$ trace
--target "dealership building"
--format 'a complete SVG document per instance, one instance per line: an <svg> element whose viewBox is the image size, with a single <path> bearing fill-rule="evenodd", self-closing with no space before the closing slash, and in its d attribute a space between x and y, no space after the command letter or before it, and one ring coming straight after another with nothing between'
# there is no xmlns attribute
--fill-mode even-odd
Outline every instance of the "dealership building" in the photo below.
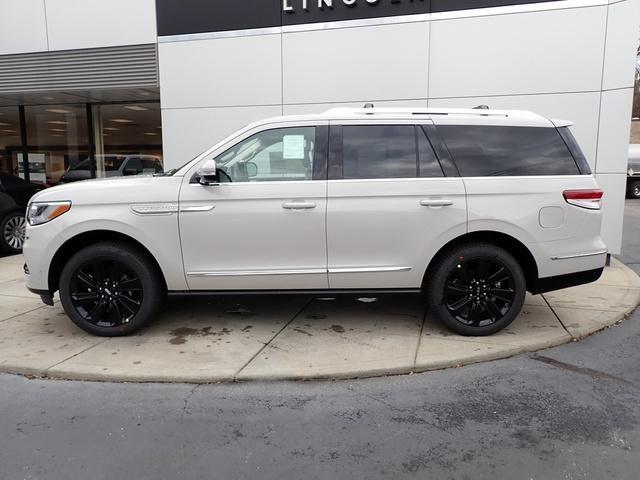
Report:
<svg viewBox="0 0 640 480"><path fill-rule="evenodd" d="M574 121L574 132L605 194L603 235L612 253L620 252L636 51L640 34L640 0L257 0L0 0L0 171L55 186L69 168L98 178L117 171L127 159L133 159L147 172L160 162L166 170L182 164L238 128L254 120L271 116L319 112L338 106L419 107L470 107L481 105L502 109L528 109L549 117Z"/></svg>

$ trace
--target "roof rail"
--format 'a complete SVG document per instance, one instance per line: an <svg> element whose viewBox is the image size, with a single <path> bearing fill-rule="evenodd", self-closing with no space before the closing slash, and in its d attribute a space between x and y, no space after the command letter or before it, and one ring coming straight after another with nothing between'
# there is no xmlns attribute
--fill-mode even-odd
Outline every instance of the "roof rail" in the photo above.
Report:
<svg viewBox="0 0 640 480"><path fill-rule="evenodd" d="M322 113L323 116L357 116L364 115L368 116L375 115L395 116L420 115L463 115L486 116L499 116L506 117L513 116L516 112L520 114L528 114L528 116L535 115L529 112L512 111L504 110L492 110L487 107L470 109L425 108L374 108L369 106L365 108L336 108L330 109Z"/></svg>

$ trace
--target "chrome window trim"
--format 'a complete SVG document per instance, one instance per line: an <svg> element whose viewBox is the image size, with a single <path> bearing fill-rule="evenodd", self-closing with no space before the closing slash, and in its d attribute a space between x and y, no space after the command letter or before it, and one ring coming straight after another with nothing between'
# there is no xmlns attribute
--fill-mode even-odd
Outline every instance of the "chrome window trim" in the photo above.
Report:
<svg viewBox="0 0 640 480"><path fill-rule="evenodd" d="M595 256L604 255L608 253L608 249L603 249L605 250L601 250L594 252L583 253L568 255L558 256L554 256L550 257L552 261L553 260L561 260L577 258L581 258Z"/></svg>

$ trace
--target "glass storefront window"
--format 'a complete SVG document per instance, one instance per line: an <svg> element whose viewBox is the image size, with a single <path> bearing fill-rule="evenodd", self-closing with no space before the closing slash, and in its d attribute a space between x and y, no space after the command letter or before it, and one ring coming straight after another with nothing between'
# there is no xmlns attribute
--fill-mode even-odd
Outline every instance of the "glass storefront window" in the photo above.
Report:
<svg viewBox="0 0 640 480"><path fill-rule="evenodd" d="M30 178L32 182L44 183L51 186L68 181L68 173L89 157L89 147L87 127L86 109L85 105L63 105L59 106L48 105L44 106L26 106L25 110ZM19 158L20 177L24 177L22 162L22 154ZM75 180L91 178L89 170L88 175L81 178L72 178Z"/></svg>
<svg viewBox="0 0 640 480"><path fill-rule="evenodd" d="M19 111L18 107L0 107L0 173L4 173L15 176L18 176L18 167L19 155L21 156L22 145L20 128Z"/></svg>
<svg viewBox="0 0 640 480"><path fill-rule="evenodd" d="M136 103L134 104L114 104L94 106L94 120L96 144L96 173L98 177L122 176L159 173L163 171L161 116L159 103Z"/></svg>

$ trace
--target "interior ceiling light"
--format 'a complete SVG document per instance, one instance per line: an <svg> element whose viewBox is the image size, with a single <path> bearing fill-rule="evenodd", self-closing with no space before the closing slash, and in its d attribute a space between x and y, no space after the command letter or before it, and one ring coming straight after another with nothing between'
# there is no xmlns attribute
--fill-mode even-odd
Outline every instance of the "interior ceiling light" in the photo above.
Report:
<svg viewBox="0 0 640 480"><path fill-rule="evenodd" d="M53 128L51 129L50 130L50 131L55 132L66 132L66 130L64 129Z"/></svg>
<svg viewBox="0 0 640 480"><path fill-rule="evenodd" d="M53 134L50 136L55 137L63 137L63 135L57 134Z"/></svg>
<svg viewBox="0 0 640 480"><path fill-rule="evenodd" d="M126 105L128 106L124 106L124 108L129 110L136 111L145 111L149 110L148 108L136 105Z"/></svg>
<svg viewBox="0 0 640 480"><path fill-rule="evenodd" d="M119 131L120 129L116 127L104 127L103 130L112 131Z"/></svg>
<svg viewBox="0 0 640 480"><path fill-rule="evenodd" d="M59 121L54 120L46 122L50 124L61 125L66 125L69 123L65 121Z"/></svg>
<svg viewBox="0 0 640 480"><path fill-rule="evenodd" d="M0 122L0 126L10 126L10 124L8 123Z"/></svg>
<svg viewBox="0 0 640 480"><path fill-rule="evenodd" d="M158 134L154 132L144 132L144 135L151 136L157 136Z"/></svg>
<svg viewBox="0 0 640 480"><path fill-rule="evenodd" d="M8 130L0 130L1 132L8 133L17 133L17 131L15 130L10 130L6 129Z"/></svg>
<svg viewBox="0 0 640 480"><path fill-rule="evenodd" d="M50 108L52 109L46 109L47 112L61 114L69 114L73 113L73 111L64 109Z"/></svg>
<svg viewBox="0 0 640 480"><path fill-rule="evenodd" d="M133 121L128 119L124 119L118 118L116 119L111 119L111 121L117 123L128 124L133 123Z"/></svg>

